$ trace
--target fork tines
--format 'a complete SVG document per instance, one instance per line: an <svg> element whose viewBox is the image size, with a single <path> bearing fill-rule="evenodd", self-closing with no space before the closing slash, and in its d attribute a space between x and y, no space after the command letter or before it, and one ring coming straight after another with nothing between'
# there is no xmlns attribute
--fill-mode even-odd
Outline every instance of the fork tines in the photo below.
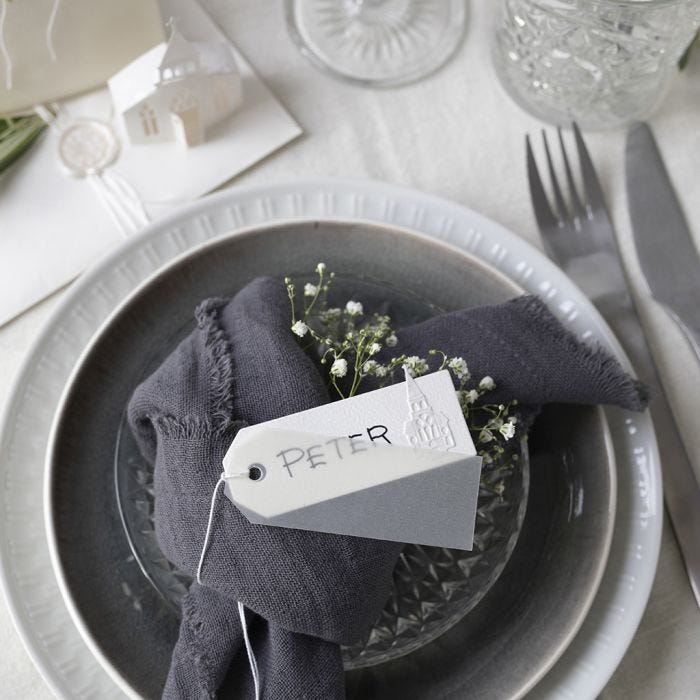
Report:
<svg viewBox="0 0 700 700"><path fill-rule="evenodd" d="M574 171L564 141L561 127L556 128L566 184L566 198L562 190L560 180L557 176L546 132L542 130L542 137L552 191L553 207L548 196L537 166L530 138L526 135L527 168L530 190L537 224L543 236L545 245L550 256L556 257L550 238L557 231L581 232L583 228L588 230L593 219L608 229L610 224L600 184L589 154L577 124L573 122L572 126L583 185L583 198L579 193L574 176Z"/></svg>

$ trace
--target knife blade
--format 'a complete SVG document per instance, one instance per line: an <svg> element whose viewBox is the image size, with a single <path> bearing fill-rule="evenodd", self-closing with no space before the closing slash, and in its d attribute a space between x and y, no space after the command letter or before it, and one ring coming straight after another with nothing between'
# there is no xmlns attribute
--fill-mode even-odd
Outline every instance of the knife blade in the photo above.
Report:
<svg viewBox="0 0 700 700"><path fill-rule="evenodd" d="M651 294L656 301L663 305L682 330L700 362L700 258L652 132L646 123L638 123L628 130L626 148L626 183L629 208L637 254Z"/></svg>

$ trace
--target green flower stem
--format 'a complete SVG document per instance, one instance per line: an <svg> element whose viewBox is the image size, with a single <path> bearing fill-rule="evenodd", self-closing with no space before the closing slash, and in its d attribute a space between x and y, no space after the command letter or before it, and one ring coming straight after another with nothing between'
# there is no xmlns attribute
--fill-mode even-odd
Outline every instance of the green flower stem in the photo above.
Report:
<svg viewBox="0 0 700 700"><path fill-rule="evenodd" d="M346 398L337 383L337 379L336 379L335 375L330 375L330 380L331 384L335 389L339 395L341 399L342 399Z"/></svg>
<svg viewBox="0 0 700 700"><path fill-rule="evenodd" d="M23 117L11 118L0 117L0 173L6 169L27 151L46 127L46 123L38 116L32 115Z"/></svg>
<svg viewBox="0 0 700 700"><path fill-rule="evenodd" d="M307 307L305 297L304 298L304 318L305 320L310 313L319 297L320 293L323 288L323 284L324 270L320 269L318 272L319 277L318 279L318 283L316 286L316 292L312 299L311 303Z"/></svg>
<svg viewBox="0 0 700 700"><path fill-rule="evenodd" d="M295 289L294 285L289 277L285 277L284 282L286 286L287 294L291 306L292 326L296 321L294 300L295 296Z"/></svg>
<svg viewBox="0 0 700 700"><path fill-rule="evenodd" d="M348 397L351 397L355 395L359 387L362 378L361 369L364 364L365 360L366 337L361 335L355 354L354 371L353 381L349 393Z"/></svg>

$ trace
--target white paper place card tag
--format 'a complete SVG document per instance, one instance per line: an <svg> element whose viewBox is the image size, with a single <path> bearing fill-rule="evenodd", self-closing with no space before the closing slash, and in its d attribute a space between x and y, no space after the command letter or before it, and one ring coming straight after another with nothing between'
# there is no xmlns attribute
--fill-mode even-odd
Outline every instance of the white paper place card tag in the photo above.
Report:
<svg viewBox="0 0 700 700"><path fill-rule="evenodd" d="M472 546L481 467L447 370L402 383L240 430L224 458L227 496L251 522L278 526L469 550Z"/></svg>

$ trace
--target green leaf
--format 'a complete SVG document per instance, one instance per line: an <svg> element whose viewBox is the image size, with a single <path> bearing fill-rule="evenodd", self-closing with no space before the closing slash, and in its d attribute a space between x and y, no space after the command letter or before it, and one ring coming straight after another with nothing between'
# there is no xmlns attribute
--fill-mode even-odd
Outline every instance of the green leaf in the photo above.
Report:
<svg viewBox="0 0 700 700"><path fill-rule="evenodd" d="M0 117L0 174L28 150L46 126L45 122L38 116L32 115L23 117L12 118Z"/></svg>

